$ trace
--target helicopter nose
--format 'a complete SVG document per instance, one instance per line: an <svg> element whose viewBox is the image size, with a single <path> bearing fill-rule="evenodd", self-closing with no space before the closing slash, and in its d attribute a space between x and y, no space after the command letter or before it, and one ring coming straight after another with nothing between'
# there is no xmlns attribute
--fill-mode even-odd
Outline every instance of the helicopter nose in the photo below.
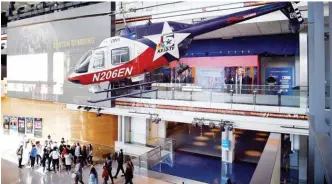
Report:
<svg viewBox="0 0 332 184"><path fill-rule="evenodd" d="M73 73L68 76L68 81L69 81L76 84L82 84L79 79L79 76L75 75L75 73Z"/></svg>

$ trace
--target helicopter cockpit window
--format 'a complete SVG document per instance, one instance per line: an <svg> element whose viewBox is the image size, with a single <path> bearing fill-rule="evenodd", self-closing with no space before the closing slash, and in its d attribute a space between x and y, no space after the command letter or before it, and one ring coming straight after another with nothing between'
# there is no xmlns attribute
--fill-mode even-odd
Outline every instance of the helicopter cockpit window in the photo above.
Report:
<svg viewBox="0 0 332 184"><path fill-rule="evenodd" d="M115 65L122 64L128 62L130 60L129 49L128 47L123 47L121 48L114 49L111 51L112 59L112 64Z"/></svg>
<svg viewBox="0 0 332 184"><path fill-rule="evenodd" d="M94 59L93 68L100 68L104 67L105 59L104 55L104 51L96 51L94 54L93 61Z"/></svg>
<svg viewBox="0 0 332 184"><path fill-rule="evenodd" d="M87 52L83 55L79 61L77 66L76 67L75 72L78 73L84 73L88 72L89 65L92 54L92 51L89 51Z"/></svg>

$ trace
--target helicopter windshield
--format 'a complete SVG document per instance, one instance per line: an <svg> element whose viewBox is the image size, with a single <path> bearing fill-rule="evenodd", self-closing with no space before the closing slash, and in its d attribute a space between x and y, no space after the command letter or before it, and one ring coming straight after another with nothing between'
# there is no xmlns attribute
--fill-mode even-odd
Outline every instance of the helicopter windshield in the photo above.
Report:
<svg viewBox="0 0 332 184"><path fill-rule="evenodd" d="M92 54L92 51L89 51L85 53L80 59L76 67L75 68L75 72L78 73L84 73L88 72L89 65Z"/></svg>

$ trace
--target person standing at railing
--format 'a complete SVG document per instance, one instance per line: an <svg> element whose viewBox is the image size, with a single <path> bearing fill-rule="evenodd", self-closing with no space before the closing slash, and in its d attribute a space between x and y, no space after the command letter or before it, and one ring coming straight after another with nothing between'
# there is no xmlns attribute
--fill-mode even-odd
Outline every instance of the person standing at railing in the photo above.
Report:
<svg viewBox="0 0 332 184"><path fill-rule="evenodd" d="M41 161L42 150L42 146L38 140L36 143L37 147L36 145L37 153L37 158L36 156L37 160L37 166L42 164L41 163L40 161Z"/></svg>
<svg viewBox="0 0 332 184"><path fill-rule="evenodd" d="M115 174L114 178L117 178L117 176L120 170L122 171L123 175L120 176L124 176L125 172L124 171L123 165L124 161L124 156L123 151L121 148L117 158L118 165L116 175Z"/></svg>

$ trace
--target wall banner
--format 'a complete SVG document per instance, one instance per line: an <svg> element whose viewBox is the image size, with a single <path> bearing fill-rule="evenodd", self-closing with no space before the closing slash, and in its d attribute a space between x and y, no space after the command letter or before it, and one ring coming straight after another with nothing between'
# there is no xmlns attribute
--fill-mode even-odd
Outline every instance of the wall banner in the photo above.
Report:
<svg viewBox="0 0 332 184"><path fill-rule="evenodd" d="M5 130L9 130L10 126L8 125L10 125L9 118L8 116L3 116L3 129Z"/></svg>
<svg viewBox="0 0 332 184"><path fill-rule="evenodd" d="M34 136L40 138L42 138L42 118L34 118Z"/></svg>
<svg viewBox="0 0 332 184"><path fill-rule="evenodd" d="M10 124L10 133L14 133L14 134L18 132L18 117L14 116L10 116L9 118Z"/></svg>
<svg viewBox="0 0 332 184"><path fill-rule="evenodd" d="M18 117L18 132L21 133L25 134L25 117Z"/></svg>
<svg viewBox="0 0 332 184"><path fill-rule="evenodd" d="M9 134L10 124L9 116L3 116L3 133L8 135Z"/></svg>
<svg viewBox="0 0 332 184"><path fill-rule="evenodd" d="M33 118L29 117L27 117L26 120L26 132L24 133L29 134L33 134Z"/></svg>
<svg viewBox="0 0 332 184"><path fill-rule="evenodd" d="M274 78L274 79L276 82L275 86L276 85L280 85L280 89L282 90L282 95L290 95L292 94L293 78L293 68L291 67L282 67L280 68L266 68L265 77L266 75L266 80L268 80L268 78ZM273 95L277 94L277 90L274 90L272 85L270 88L270 94L274 94Z"/></svg>

